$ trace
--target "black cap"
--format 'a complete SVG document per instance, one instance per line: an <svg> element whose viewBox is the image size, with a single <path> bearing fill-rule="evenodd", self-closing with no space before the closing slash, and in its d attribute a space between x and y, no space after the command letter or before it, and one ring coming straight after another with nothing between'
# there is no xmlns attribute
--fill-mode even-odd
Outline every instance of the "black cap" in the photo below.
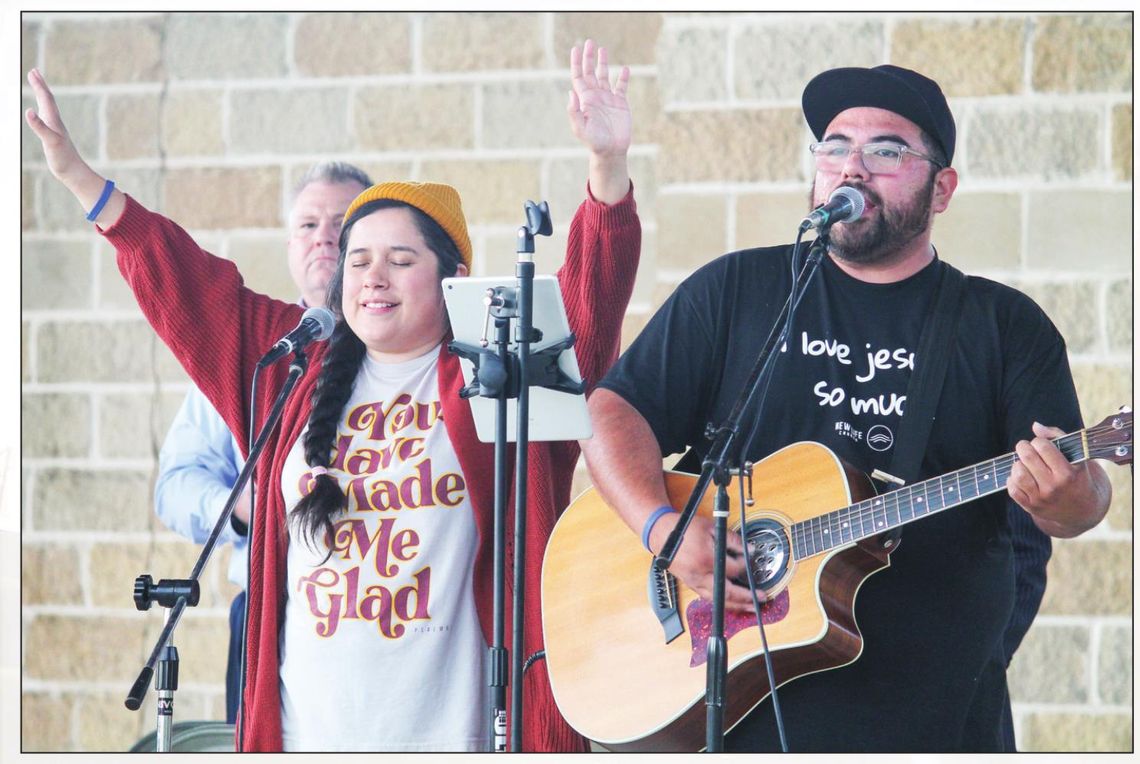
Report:
<svg viewBox="0 0 1140 764"><path fill-rule="evenodd" d="M953 158L956 136L955 123L944 95L936 82L914 71L889 64L868 68L839 68L826 71L813 78L804 89L802 100L804 115L816 139L821 141L827 127L839 112L856 107L876 107L899 114L922 128L943 150L949 163Z"/></svg>

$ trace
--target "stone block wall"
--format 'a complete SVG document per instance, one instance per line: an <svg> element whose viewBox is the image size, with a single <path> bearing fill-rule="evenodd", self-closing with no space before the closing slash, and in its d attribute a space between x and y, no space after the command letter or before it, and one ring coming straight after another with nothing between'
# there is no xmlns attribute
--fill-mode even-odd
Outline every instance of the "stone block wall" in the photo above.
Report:
<svg viewBox="0 0 1140 764"><path fill-rule="evenodd" d="M584 191L585 158L565 122L568 49L588 35L610 47L613 64L631 64L635 138L630 158L646 235L641 270L623 333L627 344L680 279L725 250L789 240L807 204L809 133L799 113L799 95L808 78L825 68L888 62L920 69L944 84L959 126L959 192L934 231L942 255L963 269L1021 287L1046 309L1066 337L1084 413L1091 424L1130 400L1132 385L1132 18L1130 14L906 13L833 15L740 13L280 13L23 14L22 67L39 66L53 86L74 141L93 165L142 202L178 220L209 250L236 261L251 287L289 300L295 297L284 266L283 212L292 180L318 158L351 160L379 178L435 179L458 186L471 225L476 274L509 273L524 199L550 200L556 236L538 242L539 271L557 268L570 218ZM134 575L180 576L191 568L197 549L156 522L151 503L158 447L189 383L173 357L154 337L118 276L112 255L71 197L48 174L34 136L24 128L21 149L22 274L22 748L26 750L121 751L154 726L154 694L141 714L125 711L121 702L161 624L160 615L135 613L129 596ZM1019 746L1034 751L1126 751L1132 748L1132 481L1127 469L1109 467L1117 495L1107 521L1081 538L1056 543L1043 609L1010 670ZM221 718L228 600L224 553L207 571L202 603L181 626L182 679L177 718Z"/></svg>

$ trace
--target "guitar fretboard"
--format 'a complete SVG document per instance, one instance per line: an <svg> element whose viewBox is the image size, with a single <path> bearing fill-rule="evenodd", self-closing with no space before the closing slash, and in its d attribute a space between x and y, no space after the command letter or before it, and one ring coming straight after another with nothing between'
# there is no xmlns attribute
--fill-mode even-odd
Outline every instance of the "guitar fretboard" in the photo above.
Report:
<svg viewBox="0 0 1140 764"><path fill-rule="evenodd" d="M1012 453L944 475L898 489L792 525L791 529L793 552L796 559L801 559L852 543L1004 489L1018 457ZM1071 464L1090 458L1085 430L1056 438L1053 442Z"/></svg>

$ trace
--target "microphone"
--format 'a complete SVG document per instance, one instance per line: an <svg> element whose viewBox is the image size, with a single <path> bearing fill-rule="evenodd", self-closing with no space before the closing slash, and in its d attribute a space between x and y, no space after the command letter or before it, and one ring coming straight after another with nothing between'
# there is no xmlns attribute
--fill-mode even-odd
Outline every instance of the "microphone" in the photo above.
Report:
<svg viewBox="0 0 1140 764"><path fill-rule="evenodd" d="M263 368L285 355L295 352L314 341L322 341L328 339L334 331L335 319L330 310L318 307L311 307L305 311L297 327L273 345L270 351L263 356L258 365Z"/></svg>
<svg viewBox="0 0 1140 764"><path fill-rule="evenodd" d="M860 218L865 208L865 203L863 195L855 189L847 186L842 186L833 191L827 203L818 207L801 221L800 230L805 231L812 227L818 230L824 230L837 223L844 222L852 222Z"/></svg>

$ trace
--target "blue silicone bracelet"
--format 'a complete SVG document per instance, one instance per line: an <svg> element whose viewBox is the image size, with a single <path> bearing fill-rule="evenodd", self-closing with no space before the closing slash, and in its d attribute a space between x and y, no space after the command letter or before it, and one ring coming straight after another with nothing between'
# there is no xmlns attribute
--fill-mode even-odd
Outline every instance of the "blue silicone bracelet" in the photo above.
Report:
<svg viewBox="0 0 1140 764"><path fill-rule="evenodd" d="M646 550L652 552L649 546L649 537L652 530L658 520L667 513L676 512L674 508L666 505L658 508L649 516L643 528L642 535L642 543Z"/></svg>
<svg viewBox="0 0 1140 764"><path fill-rule="evenodd" d="M107 202L115 186L113 180L107 179L100 197L90 212L86 215L86 220L92 222L97 218Z"/></svg>

